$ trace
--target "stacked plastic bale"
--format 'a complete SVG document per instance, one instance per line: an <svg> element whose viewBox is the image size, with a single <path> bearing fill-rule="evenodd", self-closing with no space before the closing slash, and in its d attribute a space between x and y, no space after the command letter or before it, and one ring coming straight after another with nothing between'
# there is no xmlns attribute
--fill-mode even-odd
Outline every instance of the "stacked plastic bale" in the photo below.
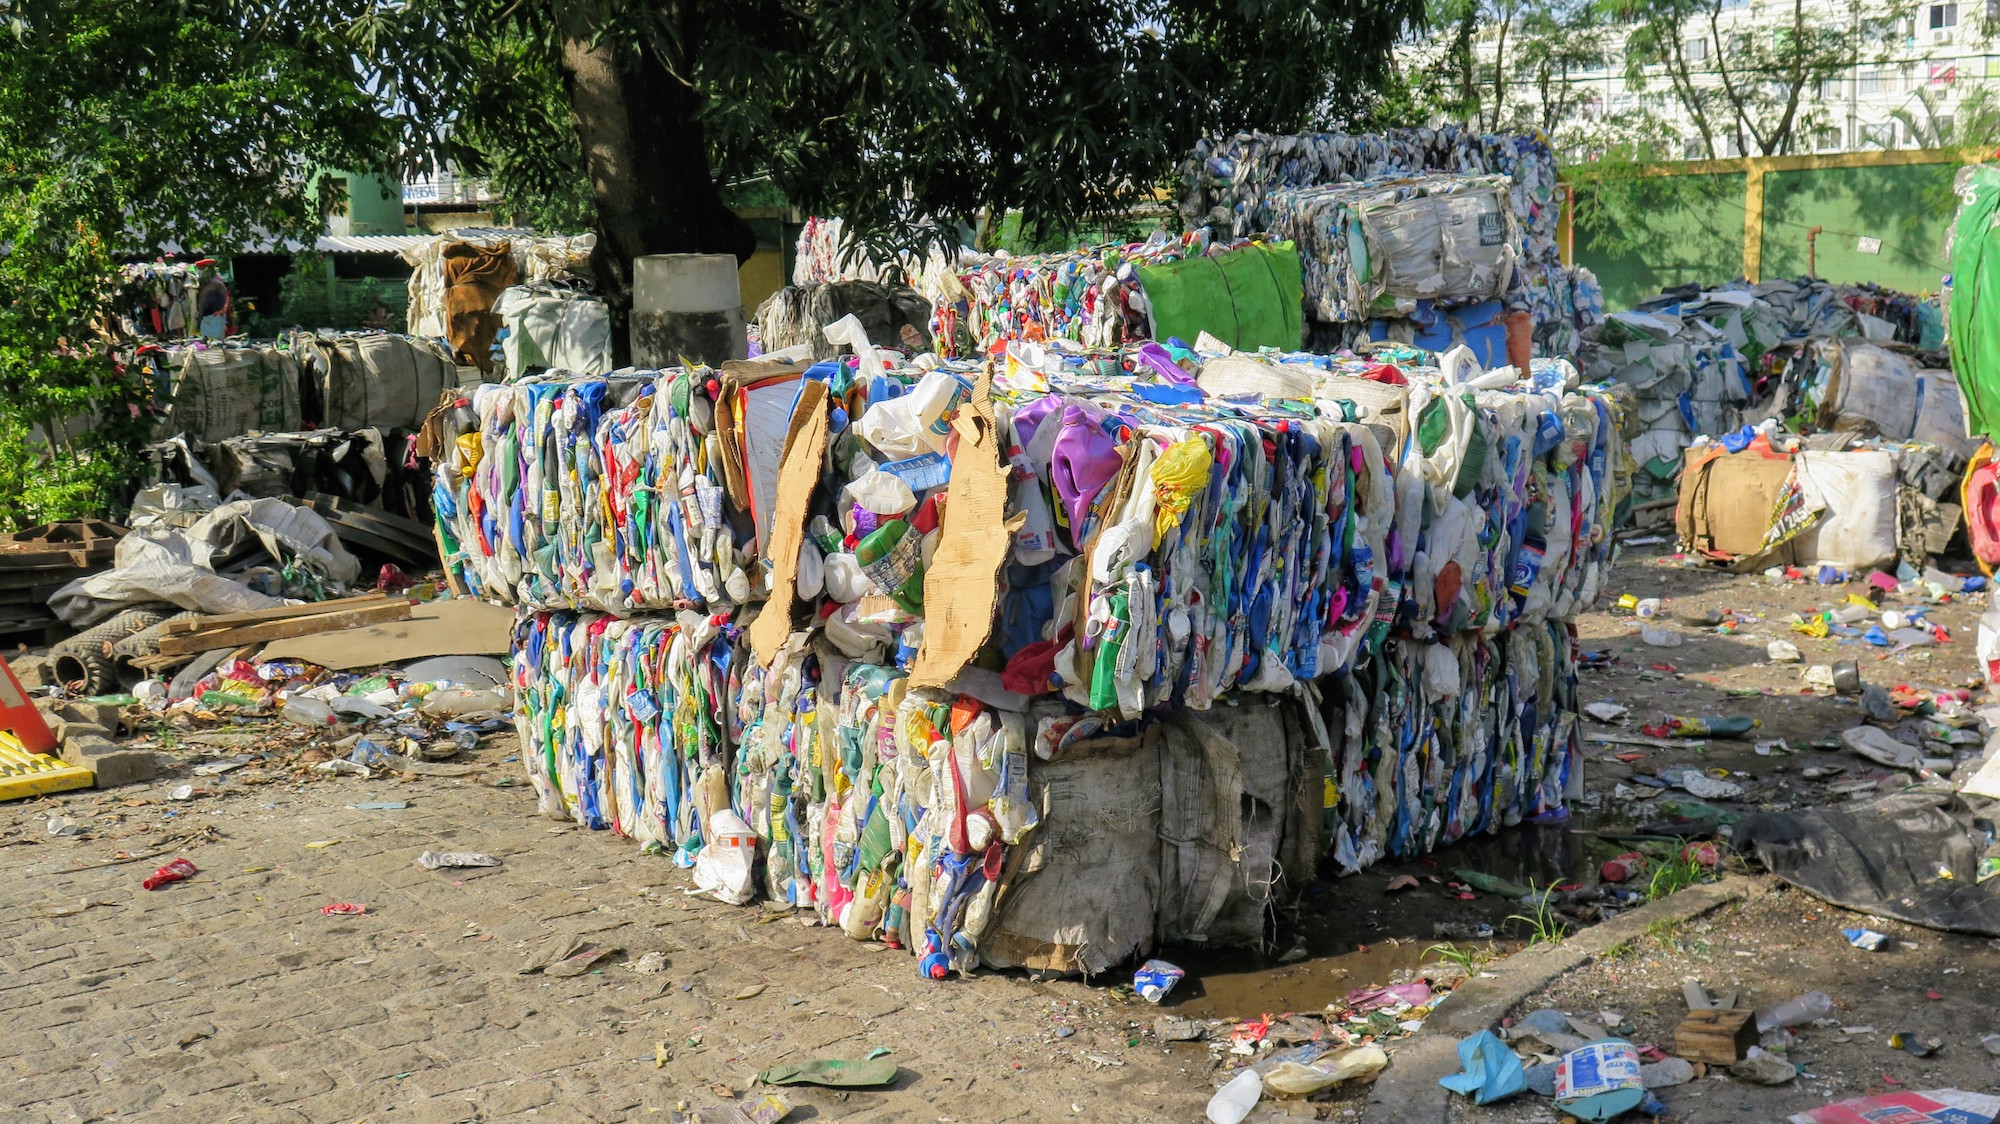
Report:
<svg viewBox="0 0 2000 1124"><path fill-rule="evenodd" d="M1280 136L1249 132L1199 141L1183 166L1180 212L1189 228L1207 225L1239 235L1277 229L1276 198L1285 190L1437 173L1460 176L1507 176L1511 184L1510 203L1520 231L1517 277L1507 296L1507 305L1531 313L1535 340L1544 355L1575 356L1580 331L1603 316L1602 292L1589 270L1563 266L1558 237L1562 199L1554 152L1543 135L1490 135L1448 126L1436 129L1398 129L1379 134L1316 133ZM1369 337L1358 322L1322 323L1312 337L1316 346L1330 349Z"/></svg>
<svg viewBox="0 0 2000 1124"><path fill-rule="evenodd" d="M1070 251L1030 255L963 253L954 265L934 258L924 268L920 286L934 306L933 334L944 356L997 355L1008 341L1068 341L1092 348L1108 348L1181 334L1191 339L1206 329L1230 347L1297 349L1302 338L1298 255L1288 243L1214 239L1205 228L1177 237L1160 232L1143 242L1080 247Z"/></svg>
<svg viewBox="0 0 2000 1124"><path fill-rule="evenodd" d="M1682 451L1699 436L1736 429L1753 395L1745 358L1726 331L1707 320L1683 315L1677 306L1657 310L1614 313L1586 333L1578 364L1586 378L1628 387L1636 398L1640 434L1631 442L1631 455L1639 466L1633 498L1637 504L1658 503L1674 496Z"/></svg>
<svg viewBox="0 0 2000 1124"><path fill-rule="evenodd" d="M458 571L490 596L520 604L516 668L523 753L546 810L674 852L727 901L762 895L814 910L852 936L916 948L926 976L986 963L1097 971L1158 940L1254 942L1281 871L1309 869L1323 842L1349 869L1558 808L1575 776L1574 687L1567 620L1589 600L1604 564L1614 430L1601 395L1564 390L1562 367L1541 370L1539 389L1317 356L1211 358L1196 375L1141 351L1076 353L1017 346L989 375L969 366L862 372L847 363L792 378L776 509L757 517L731 472L760 458L731 395L742 378L699 371L494 388L450 416L437 503ZM689 553L711 529L701 497L715 498L722 535ZM1230 696L1288 699L1285 707L1215 706ZM1320 821L1291 815L1324 796ZM1199 840L1239 839L1225 854Z"/></svg>
<svg viewBox="0 0 2000 1124"><path fill-rule="evenodd" d="M1593 389L1565 387L1574 377L1566 363L1542 361L1530 382L1495 386L1416 369L1404 394L1385 394L1378 384L1358 388L1338 374L1320 380L1322 398L1360 398L1389 432L1397 505L1383 545L1383 565L1397 588L1375 658L1361 661L1330 690L1336 747L1329 781L1328 846L1343 869L1356 870L1386 855L1409 856L1472 834L1558 811L1578 783L1573 619L1597 596L1609 558L1609 520L1618 496L1620 445L1613 402Z"/></svg>
<svg viewBox="0 0 2000 1124"><path fill-rule="evenodd" d="M1336 325L1358 337L1414 344L1437 353L1468 345L1490 365L1504 365L1508 352L1505 297L1515 284L1522 234L1509 205L1509 180L1504 176L1428 176L1379 178L1360 182L1276 191L1268 200L1275 235L1296 241L1300 248L1307 310L1318 323Z"/></svg>

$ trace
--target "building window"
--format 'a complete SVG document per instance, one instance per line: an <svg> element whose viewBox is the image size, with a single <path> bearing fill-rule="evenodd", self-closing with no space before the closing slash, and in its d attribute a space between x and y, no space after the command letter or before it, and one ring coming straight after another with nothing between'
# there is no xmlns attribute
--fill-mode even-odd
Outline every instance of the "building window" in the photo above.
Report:
<svg viewBox="0 0 2000 1124"><path fill-rule="evenodd" d="M1896 144L1897 127L1894 121L1871 125L1860 125L1859 148L1893 149Z"/></svg>
<svg viewBox="0 0 2000 1124"><path fill-rule="evenodd" d="M1935 118L1936 140L1938 144L1943 145L1954 143L1954 118L1952 114L1940 114Z"/></svg>
<svg viewBox="0 0 2000 1124"><path fill-rule="evenodd" d="M1957 77L1956 66L1937 63L1930 63L1929 67L1928 84L1934 87L1954 85Z"/></svg>
<svg viewBox="0 0 2000 1124"><path fill-rule="evenodd" d="M1956 26L1958 21L1958 7L1956 1L1946 3L1934 3L1929 6L1929 28L1933 30L1952 28Z"/></svg>
<svg viewBox="0 0 2000 1124"><path fill-rule="evenodd" d="M1687 62L1698 63L1706 61L1708 57L1708 40L1704 37L1689 39L1684 43L1684 52Z"/></svg>
<svg viewBox="0 0 2000 1124"><path fill-rule="evenodd" d="M1862 71L1858 76L1857 85L1858 93L1864 95L1883 93L1883 83L1881 71Z"/></svg>
<svg viewBox="0 0 2000 1124"><path fill-rule="evenodd" d="M1828 127L1816 130L1814 137L1815 148L1819 151L1828 151L1840 149L1841 136L1840 131L1837 127Z"/></svg>
<svg viewBox="0 0 2000 1124"><path fill-rule="evenodd" d="M1689 138L1684 141L1684 155L1686 159L1694 160L1703 158L1707 152L1702 139L1698 138Z"/></svg>

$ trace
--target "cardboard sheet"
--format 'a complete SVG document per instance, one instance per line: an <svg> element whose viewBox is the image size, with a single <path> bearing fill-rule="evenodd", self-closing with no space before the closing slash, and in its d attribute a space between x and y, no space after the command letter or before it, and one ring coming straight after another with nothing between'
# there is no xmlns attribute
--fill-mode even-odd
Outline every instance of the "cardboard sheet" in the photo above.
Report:
<svg viewBox="0 0 2000 1124"><path fill-rule="evenodd" d="M1851 1099L1788 1117L1789 1124L1991 1124L2000 1109L2000 1097L1951 1089L1942 1089L1923 1092L1892 1092L1880 1096Z"/></svg>
<svg viewBox="0 0 2000 1124"><path fill-rule="evenodd" d="M788 427L795 420L795 402L802 393L801 368L790 364L756 361L734 361L723 365L723 391L718 395L718 431L724 446L725 479L733 502L751 514L760 552L767 547L776 504L781 459L785 451Z"/></svg>
<svg viewBox="0 0 2000 1124"><path fill-rule="evenodd" d="M951 682L988 640L994 621L999 574L1025 515L1017 513L1011 520L1004 518L1009 486L1008 469L999 456L999 438L990 398L990 379L982 374L966 407L960 410L954 423L959 434L936 551L924 579L925 630L923 644L910 672L911 687L943 687Z"/></svg>
<svg viewBox="0 0 2000 1124"><path fill-rule="evenodd" d="M796 579L798 555L804 539L806 517L823 461L827 437L826 384L814 381L799 386L797 407L790 416L790 428L775 486L776 495L766 556L772 562L770 597L749 630L757 665L767 668L791 631L796 603Z"/></svg>
<svg viewBox="0 0 2000 1124"><path fill-rule="evenodd" d="M300 659L337 672L446 655L507 655L514 617L510 610L479 601L456 598L417 606L409 618L378 625L286 639L269 644L257 655L257 660Z"/></svg>

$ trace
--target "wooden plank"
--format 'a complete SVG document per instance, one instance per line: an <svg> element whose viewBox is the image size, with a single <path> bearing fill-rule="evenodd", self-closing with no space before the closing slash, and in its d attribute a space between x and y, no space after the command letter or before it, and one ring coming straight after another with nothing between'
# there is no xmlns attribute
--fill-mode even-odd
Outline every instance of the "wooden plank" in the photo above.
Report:
<svg viewBox="0 0 2000 1124"><path fill-rule="evenodd" d="M162 627L162 635L175 635L206 631L296 617L317 615L350 609L372 607L388 599L382 592L370 592L365 594L327 601L168 621Z"/></svg>
<svg viewBox="0 0 2000 1124"><path fill-rule="evenodd" d="M167 655L191 655L221 647L246 646L276 640L387 623L408 618L412 611L409 602L397 599L370 608L357 608L333 613L276 620L190 635L163 637L160 643L161 653Z"/></svg>
<svg viewBox="0 0 2000 1124"><path fill-rule="evenodd" d="M1631 745L1674 750L1700 750L1706 748L1707 740L1697 738L1668 738L1631 734L1588 733L1584 739L1592 744L1611 745Z"/></svg>

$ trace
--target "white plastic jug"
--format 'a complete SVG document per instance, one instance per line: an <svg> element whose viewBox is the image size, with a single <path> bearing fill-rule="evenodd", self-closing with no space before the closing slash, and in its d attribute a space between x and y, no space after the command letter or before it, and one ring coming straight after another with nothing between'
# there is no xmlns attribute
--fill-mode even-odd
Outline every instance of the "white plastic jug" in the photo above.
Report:
<svg viewBox="0 0 2000 1124"><path fill-rule="evenodd" d="M1261 1098L1263 1089L1262 1079L1255 1070L1246 1068L1214 1094L1206 1108L1205 1115L1212 1124L1240 1124L1251 1112Z"/></svg>

